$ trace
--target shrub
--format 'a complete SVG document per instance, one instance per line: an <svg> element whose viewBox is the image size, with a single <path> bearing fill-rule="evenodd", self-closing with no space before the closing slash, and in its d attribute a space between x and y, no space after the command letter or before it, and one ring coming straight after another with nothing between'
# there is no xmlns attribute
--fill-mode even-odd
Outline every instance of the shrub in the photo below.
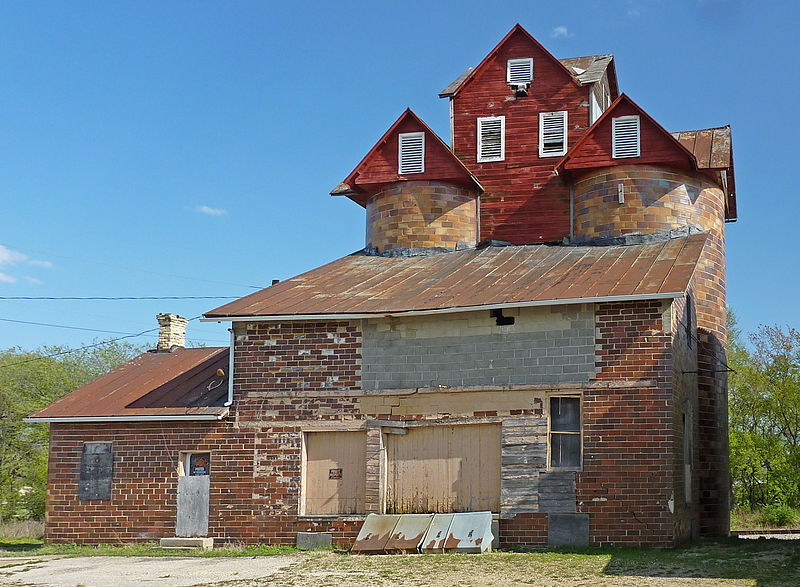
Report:
<svg viewBox="0 0 800 587"><path fill-rule="evenodd" d="M765 523L771 525L781 527L789 525L795 522L798 517L798 512L784 503L766 506L762 511L762 516Z"/></svg>

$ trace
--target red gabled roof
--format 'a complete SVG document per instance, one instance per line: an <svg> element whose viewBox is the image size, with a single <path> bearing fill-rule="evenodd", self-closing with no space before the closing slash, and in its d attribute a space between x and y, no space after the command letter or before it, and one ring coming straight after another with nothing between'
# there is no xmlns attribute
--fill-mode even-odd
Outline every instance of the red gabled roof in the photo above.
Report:
<svg viewBox="0 0 800 587"><path fill-rule="evenodd" d="M694 169L698 169L695 155L623 92L555 166L559 174L567 170L572 170L635 164L669 164ZM612 158L612 118L627 115L640 115L640 156L617 159Z"/></svg>
<svg viewBox="0 0 800 587"><path fill-rule="evenodd" d="M441 139L409 107L384 134L349 175L332 191L330 195L344 195L364 206L371 195L382 189L386 185L394 182L440 180L468 186L481 193L484 189L469 170ZM425 132L425 154L424 173L398 175L398 134L408 132Z"/></svg>
<svg viewBox="0 0 800 587"><path fill-rule="evenodd" d="M474 69L469 70L464 77L457 80L442 92L439 97L456 97L460 91L488 66L494 56L514 35L519 34L523 35L532 45L555 64L557 69L562 70L568 79L577 86L581 86L581 84L573 75L562 62L555 57L526 30L518 23L517 23ZM452 90L448 92L452 85Z"/></svg>

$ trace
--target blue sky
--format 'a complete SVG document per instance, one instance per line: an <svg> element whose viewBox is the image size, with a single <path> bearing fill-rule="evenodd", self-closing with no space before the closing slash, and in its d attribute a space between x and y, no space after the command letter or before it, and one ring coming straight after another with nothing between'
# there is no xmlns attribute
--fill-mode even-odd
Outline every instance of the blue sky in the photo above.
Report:
<svg viewBox="0 0 800 587"><path fill-rule="evenodd" d="M740 221L728 225L728 299L746 330L765 322L800 326L797 234L800 227L800 198L795 177L798 163L798 7L789 1L764 3L728 1L492 2L463 1L430 3L126 2L8 2L0 4L0 163L0 296L240 296L362 248L365 212L354 203L327 195L408 105L443 137L448 137L448 106L436 94L468 66L477 64L517 21L558 57L614 52L620 87L670 131L732 124ZM169 311L193 318L225 300L123 301L0 301L0 318L133 334L156 326L155 313ZM0 321L0 348L52 344L78 346L113 334ZM226 325L194 322L189 326L188 338L211 345L227 343Z"/></svg>

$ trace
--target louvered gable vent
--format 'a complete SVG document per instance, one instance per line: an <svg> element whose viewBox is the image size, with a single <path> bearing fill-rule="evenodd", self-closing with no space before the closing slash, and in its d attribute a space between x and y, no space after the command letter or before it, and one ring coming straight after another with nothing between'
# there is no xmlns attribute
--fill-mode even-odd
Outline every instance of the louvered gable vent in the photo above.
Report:
<svg viewBox="0 0 800 587"><path fill-rule="evenodd" d="M540 157L547 157L560 156L565 154L567 150L567 111L560 111L558 112L540 113L539 153Z"/></svg>
<svg viewBox="0 0 800 587"><path fill-rule="evenodd" d="M398 173L401 175L405 174L424 173L424 161L425 141L424 132L415 132L413 133L400 133L398 136Z"/></svg>
<svg viewBox="0 0 800 587"><path fill-rule="evenodd" d="M533 58L522 58L520 59L510 59L507 63L507 82L513 85L521 85L530 83L533 79Z"/></svg>
<svg viewBox="0 0 800 587"><path fill-rule="evenodd" d="M503 161L504 157L504 128L505 118L502 116L496 117L478 118L478 131L477 162Z"/></svg>
<svg viewBox="0 0 800 587"><path fill-rule="evenodd" d="M623 116L612 119L612 158L628 158L640 156L640 118L637 114L632 116Z"/></svg>

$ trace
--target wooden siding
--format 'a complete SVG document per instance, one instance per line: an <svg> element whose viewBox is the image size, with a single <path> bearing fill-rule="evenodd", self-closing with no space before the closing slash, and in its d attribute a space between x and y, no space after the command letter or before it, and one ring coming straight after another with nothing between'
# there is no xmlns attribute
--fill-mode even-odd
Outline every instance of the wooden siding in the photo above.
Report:
<svg viewBox="0 0 800 587"><path fill-rule="evenodd" d="M311 432L305 434L306 464L304 489L305 497L305 515L323 515L363 513L365 509L366 449L366 434L362 431L349 432L343 431Z"/></svg>
<svg viewBox="0 0 800 587"><path fill-rule="evenodd" d="M636 164L656 164L667 165L685 169L693 169L694 165L688 152L682 148L672 136L655 122L624 95L610 109L573 152L568 153L564 167L569 170L586 169ZM615 117L634 115L640 116L640 156L615 159L612 156L612 122Z"/></svg>
<svg viewBox="0 0 800 587"><path fill-rule="evenodd" d="M569 74L555 58L535 43L522 31L517 31L508 38L488 61L459 90L453 101L453 145L455 153L473 172L484 187L486 193L481 199L480 219L481 223L480 239L504 240L518 245L560 240L569 234L569 186L553 173L557 158L539 158L539 113L564 110L568 112L568 146L572 147L588 128L589 118L588 104L590 87L579 87ZM506 116L505 161L477 163L477 117ZM534 78L526 97L517 98L506 80L506 65L509 58L534 57Z"/></svg>
<svg viewBox="0 0 800 587"><path fill-rule="evenodd" d="M497 424L474 425L409 427L406 434L387 434L386 439L388 479L387 496L387 513L440 513L464 511L500 511L501 451L501 426Z"/></svg>

